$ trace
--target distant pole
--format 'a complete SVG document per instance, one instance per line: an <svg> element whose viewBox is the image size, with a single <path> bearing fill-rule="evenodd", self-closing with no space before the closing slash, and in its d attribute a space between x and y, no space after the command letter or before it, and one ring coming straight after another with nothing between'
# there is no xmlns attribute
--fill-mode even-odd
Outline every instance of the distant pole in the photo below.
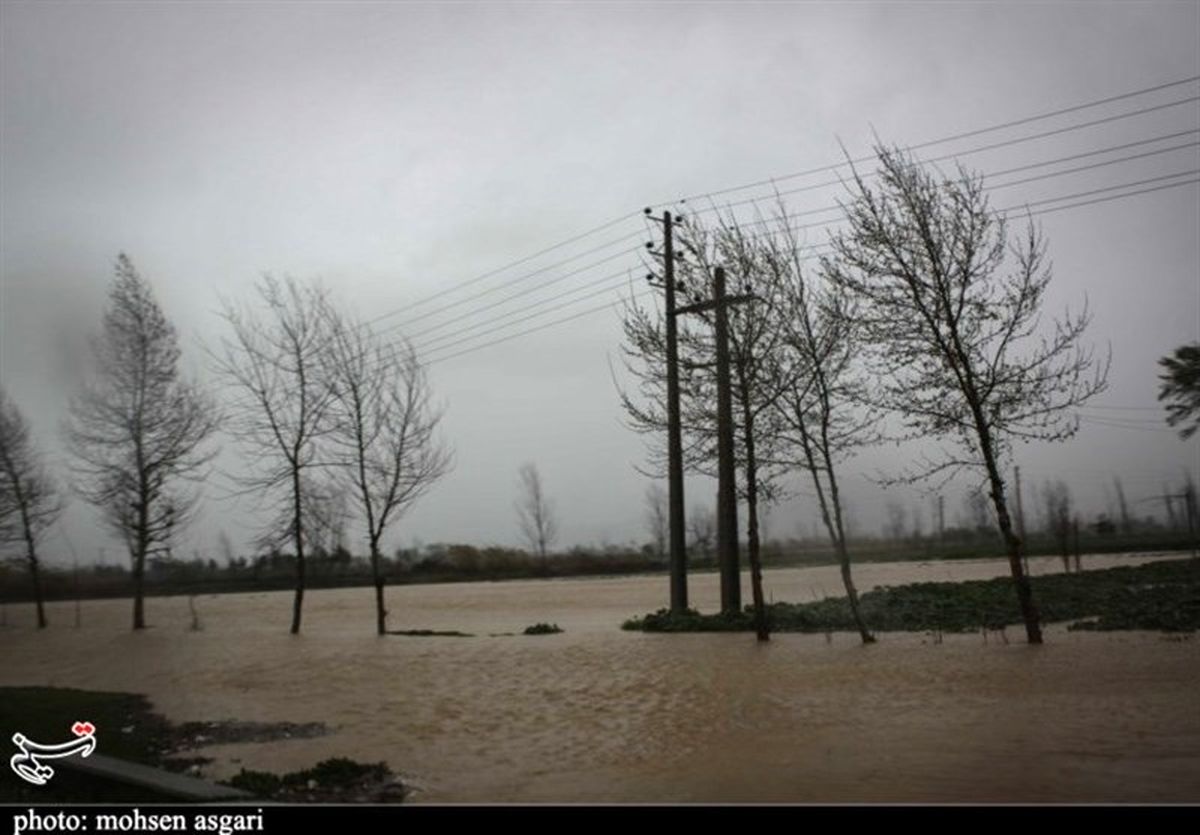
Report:
<svg viewBox="0 0 1200 835"><path fill-rule="evenodd" d="M1019 466L1015 466L1014 471L1016 508L1018 535L1022 541L1022 549L1024 553L1025 540L1026 536L1025 519L1023 512L1022 492L1021 487L1020 470Z"/></svg>
<svg viewBox="0 0 1200 835"><path fill-rule="evenodd" d="M75 594L75 621L74 625L77 629L81 627L81 607L80 596L79 575L78 560L76 556L73 562L73 574Z"/></svg>
<svg viewBox="0 0 1200 835"><path fill-rule="evenodd" d="M1178 529L1178 522L1174 510L1173 495L1167 492L1167 488L1164 486L1164 492L1160 497L1164 501L1167 517L1167 523L1169 530L1174 531Z"/></svg>
<svg viewBox="0 0 1200 835"><path fill-rule="evenodd" d="M945 503L943 495L939 493L937 497L937 514L939 537L939 541L944 541L945 537L945 520L944 507Z"/></svg>
<svg viewBox="0 0 1200 835"><path fill-rule="evenodd" d="M1195 487L1190 478L1186 482L1185 492L1181 495L1185 503L1187 523L1190 537L1193 557L1197 556L1198 552L1197 531L1197 499Z"/></svg>
<svg viewBox="0 0 1200 835"><path fill-rule="evenodd" d="M1015 466L1014 471L1017 529L1019 544L1019 553L1026 575L1030 574L1029 569L1027 553L1026 533L1019 466Z"/></svg>
<svg viewBox="0 0 1200 835"><path fill-rule="evenodd" d="M1075 571L1079 572L1081 568L1080 532L1079 525L1079 518L1076 514L1072 520L1073 547Z"/></svg>

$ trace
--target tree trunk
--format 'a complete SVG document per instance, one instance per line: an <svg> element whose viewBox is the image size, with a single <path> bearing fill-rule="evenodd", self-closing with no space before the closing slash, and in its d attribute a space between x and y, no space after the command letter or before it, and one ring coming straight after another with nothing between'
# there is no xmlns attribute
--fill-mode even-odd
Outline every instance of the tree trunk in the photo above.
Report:
<svg viewBox="0 0 1200 835"><path fill-rule="evenodd" d="M381 571L381 557L377 543L372 542L371 549L371 557L373 577L375 589L376 614L377 618L377 634L382 635L386 634L386 621L387 613L384 603L384 589L385 583Z"/></svg>
<svg viewBox="0 0 1200 835"><path fill-rule="evenodd" d="M1042 644L1043 640L1040 625L1040 617L1034 601L1030 581L1023 568L1022 559L1023 543L1014 533L1004 496L1003 484L990 449L985 447L984 453L991 489L991 494L997 515L998 524L1004 541L1029 644Z"/></svg>
<svg viewBox="0 0 1200 835"><path fill-rule="evenodd" d="M145 557L144 553L134 556L133 576L134 596L133 621L133 630L139 630L145 629L144 605L144 575Z"/></svg>
<svg viewBox="0 0 1200 835"><path fill-rule="evenodd" d="M836 544L836 549L839 561L842 579L847 595L852 614L861 639L864 644L874 643L876 640L867 627L861 615L857 591L852 579L850 560L844 539L839 539Z"/></svg>
<svg viewBox="0 0 1200 835"><path fill-rule="evenodd" d="M767 642L770 638L762 582L762 577L757 506L757 473L753 429L753 422L747 397L743 390L743 419L746 460L745 464L746 470L748 542L748 558L751 570L751 581L756 635L759 642Z"/></svg>
<svg viewBox="0 0 1200 835"><path fill-rule="evenodd" d="M995 455L990 426L985 419L978 397L968 392L968 398L991 490L990 493L997 516L998 525L1005 544L1008 557L1029 644L1043 644L1039 613L1034 602L1031 585L1022 561L1024 544L1015 533L1005 497L1004 484ZM962 366L969 368L969 364L963 359Z"/></svg>
<svg viewBox="0 0 1200 835"><path fill-rule="evenodd" d="M145 629L144 603L144 579L146 555L149 548L148 531L149 524L148 515L148 503L143 500L139 509L139 526L136 536L136 552L133 556L133 577L134 593L133 630L139 630ZM142 495L147 493L144 489Z"/></svg>
<svg viewBox="0 0 1200 835"><path fill-rule="evenodd" d="M833 539L839 563L840 571L854 621L864 644L874 643L876 639L868 629L861 614L857 591L852 579L851 566L841 513L840 497L831 457L828 452L823 451L825 466L834 514L833 525L830 524L829 514L825 504L824 495L818 484L818 494L826 524ZM828 446L827 439L823 445Z"/></svg>
<svg viewBox="0 0 1200 835"><path fill-rule="evenodd" d="M46 628L47 624L44 608L44 604L38 564L36 559L31 549L30 558L30 566L36 609L38 628L41 629Z"/></svg>
<svg viewBox="0 0 1200 835"><path fill-rule="evenodd" d="M817 497L822 519L838 559L841 574L854 621L864 644L872 643L876 640L867 627L860 611L857 591L852 579L851 566L843 525L840 504L840 497L831 457L826 449L822 450L823 467L818 464L810 435L803 422L803 414L797 412L797 427ZM821 470L825 470L829 483L829 496L828 501L819 476ZM823 446L828 447L828 437L823 435Z"/></svg>
<svg viewBox="0 0 1200 835"><path fill-rule="evenodd" d="M21 508L22 525L27 548L27 556L29 563L36 607L37 621L39 630L47 626L38 563L34 538L24 493L20 489L18 484L17 498Z"/></svg>
<svg viewBox="0 0 1200 835"><path fill-rule="evenodd" d="M294 517L293 530L297 564L296 569L296 585L293 606L293 612L290 630L291 634L296 634L300 633L302 608L305 585L305 564L303 546L302 513L300 475L299 469L293 467L292 477L293 483L293 507Z"/></svg>

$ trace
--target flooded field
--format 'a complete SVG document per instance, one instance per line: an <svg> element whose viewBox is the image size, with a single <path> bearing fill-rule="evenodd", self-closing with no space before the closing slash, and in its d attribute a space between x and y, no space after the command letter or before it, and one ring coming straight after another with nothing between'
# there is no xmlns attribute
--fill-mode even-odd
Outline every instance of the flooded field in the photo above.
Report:
<svg viewBox="0 0 1200 835"><path fill-rule="evenodd" d="M52 604L48 631L33 630L30 606L9 607L0 636L0 685L45 685L146 693L158 711L175 720L325 721L335 732L320 738L208 747L200 752L215 759L205 774L219 779L243 767L281 771L305 767L332 755L387 762L417 786L417 802L715 802L1200 801L1200 639L1138 632L1088 633L1048 627L1046 645L1031 649L1013 627L1007 645L995 635L947 635L940 645L922 634L882 634L877 645L863 648L852 634L776 636L764 646L747 634L657 635L620 632L621 620L662 607L667 596L665 575L615 578L410 586L389 589L390 629L460 630L476 637L376 637L370 589L308 592L302 635L288 635L291 592L196 597L203 630L191 632L187 598L150 599L146 608L151 630L131 633L129 601L83 602L83 629L75 630L73 604ZM870 564L855 568L860 590L921 580L984 578L1007 572L1002 560ZM841 591L835 567L768 571L766 592L775 600L801 601ZM717 608L716 576L692 577L692 602L704 611ZM556 622L566 632L547 636L507 635L536 622ZM1085 557L1085 569L1143 562L1154 557ZM1058 559L1035 559L1034 573L1062 570Z"/></svg>

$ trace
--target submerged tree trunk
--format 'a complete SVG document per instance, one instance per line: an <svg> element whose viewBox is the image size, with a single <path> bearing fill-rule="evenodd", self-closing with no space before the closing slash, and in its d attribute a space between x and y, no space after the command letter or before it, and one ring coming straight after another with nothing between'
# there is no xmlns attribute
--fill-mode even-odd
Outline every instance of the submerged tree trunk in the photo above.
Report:
<svg viewBox="0 0 1200 835"><path fill-rule="evenodd" d="M811 438L801 416L797 414L797 423L800 434L802 446L817 496L823 523L829 535L839 562L841 576L855 623L864 644L872 643L876 640L867 627L861 614L857 591L852 578L851 565L845 536L840 504L840 498L831 458L827 450L822 450L823 465L817 461ZM829 496L827 500L824 486L818 473L823 470L829 482Z"/></svg>
<svg viewBox="0 0 1200 835"><path fill-rule="evenodd" d="M997 516L998 525L1005 543L1008 558L1029 643L1034 645L1043 643L1039 613L1036 607L1029 578L1024 569L1022 559L1024 546L1019 537L1015 534L1005 498L1004 486L992 448L990 433L982 420L982 415L975 409L980 441L990 486L990 493Z"/></svg>
<svg viewBox="0 0 1200 835"><path fill-rule="evenodd" d="M292 477L293 485L293 535L297 561L296 570L296 585L293 606L293 614L290 630L291 634L299 634L301 626L302 607L305 587L305 565L303 545L302 515L300 474L298 468L293 467Z"/></svg>
<svg viewBox="0 0 1200 835"><path fill-rule="evenodd" d="M17 485L17 500L21 510L21 518L32 582L35 602L38 628L41 629L47 627L40 576L32 523L24 494L18 480Z"/></svg>
<svg viewBox="0 0 1200 835"><path fill-rule="evenodd" d="M32 542L30 542L30 548L29 557L32 582L36 607L37 623L39 629L46 628L47 624L44 608L44 603L41 585L38 562L33 550Z"/></svg>
<svg viewBox="0 0 1200 835"><path fill-rule="evenodd" d="M150 544L148 539L149 521L148 492L143 475L143 481L140 496L135 544L136 552L132 555L133 559L134 606L133 613L133 630L141 630L145 628L144 603L144 578L146 557Z"/></svg>
<svg viewBox="0 0 1200 835"><path fill-rule="evenodd" d="M134 556L133 575L134 597L133 620L133 630L139 630L145 629L144 603L144 570L145 558L143 554Z"/></svg>
<svg viewBox="0 0 1200 835"><path fill-rule="evenodd" d="M757 640L761 642L769 641L770 637L763 590L761 560L759 536L757 464L756 460L752 416L746 392L743 390L742 394L747 497L747 534L748 558L751 570L751 580L755 627Z"/></svg>
<svg viewBox="0 0 1200 835"><path fill-rule="evenodd" d="M386 634L386 622L387 612L385 607L384 594L385 581L381 571L381 557L377 542L371 542L371 559L375 593L377 628L377 634L382 635Z"/></svg>

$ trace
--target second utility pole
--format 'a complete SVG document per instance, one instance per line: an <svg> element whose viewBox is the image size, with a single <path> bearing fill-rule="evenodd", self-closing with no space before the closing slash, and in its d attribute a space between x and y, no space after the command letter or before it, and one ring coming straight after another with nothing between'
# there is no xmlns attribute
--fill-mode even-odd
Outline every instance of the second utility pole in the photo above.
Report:
<svg viewBox="0 0 1200 835"><path fill-rule="evenodd" d="M718 464L717 541L721 599L721 611L728 614L741 612L740 569L738 552L736 478L733 411L728 329L728 306L754 300L751 294L727 296L725 292L725 273L723 267L716 267L713 279L714 298L677 309L676 315L713 311L717 383L717 440ZM755 594L756 611L759 615L760 639L766 634L762 620L761 579L760 572L752 566Z"/></svg>

